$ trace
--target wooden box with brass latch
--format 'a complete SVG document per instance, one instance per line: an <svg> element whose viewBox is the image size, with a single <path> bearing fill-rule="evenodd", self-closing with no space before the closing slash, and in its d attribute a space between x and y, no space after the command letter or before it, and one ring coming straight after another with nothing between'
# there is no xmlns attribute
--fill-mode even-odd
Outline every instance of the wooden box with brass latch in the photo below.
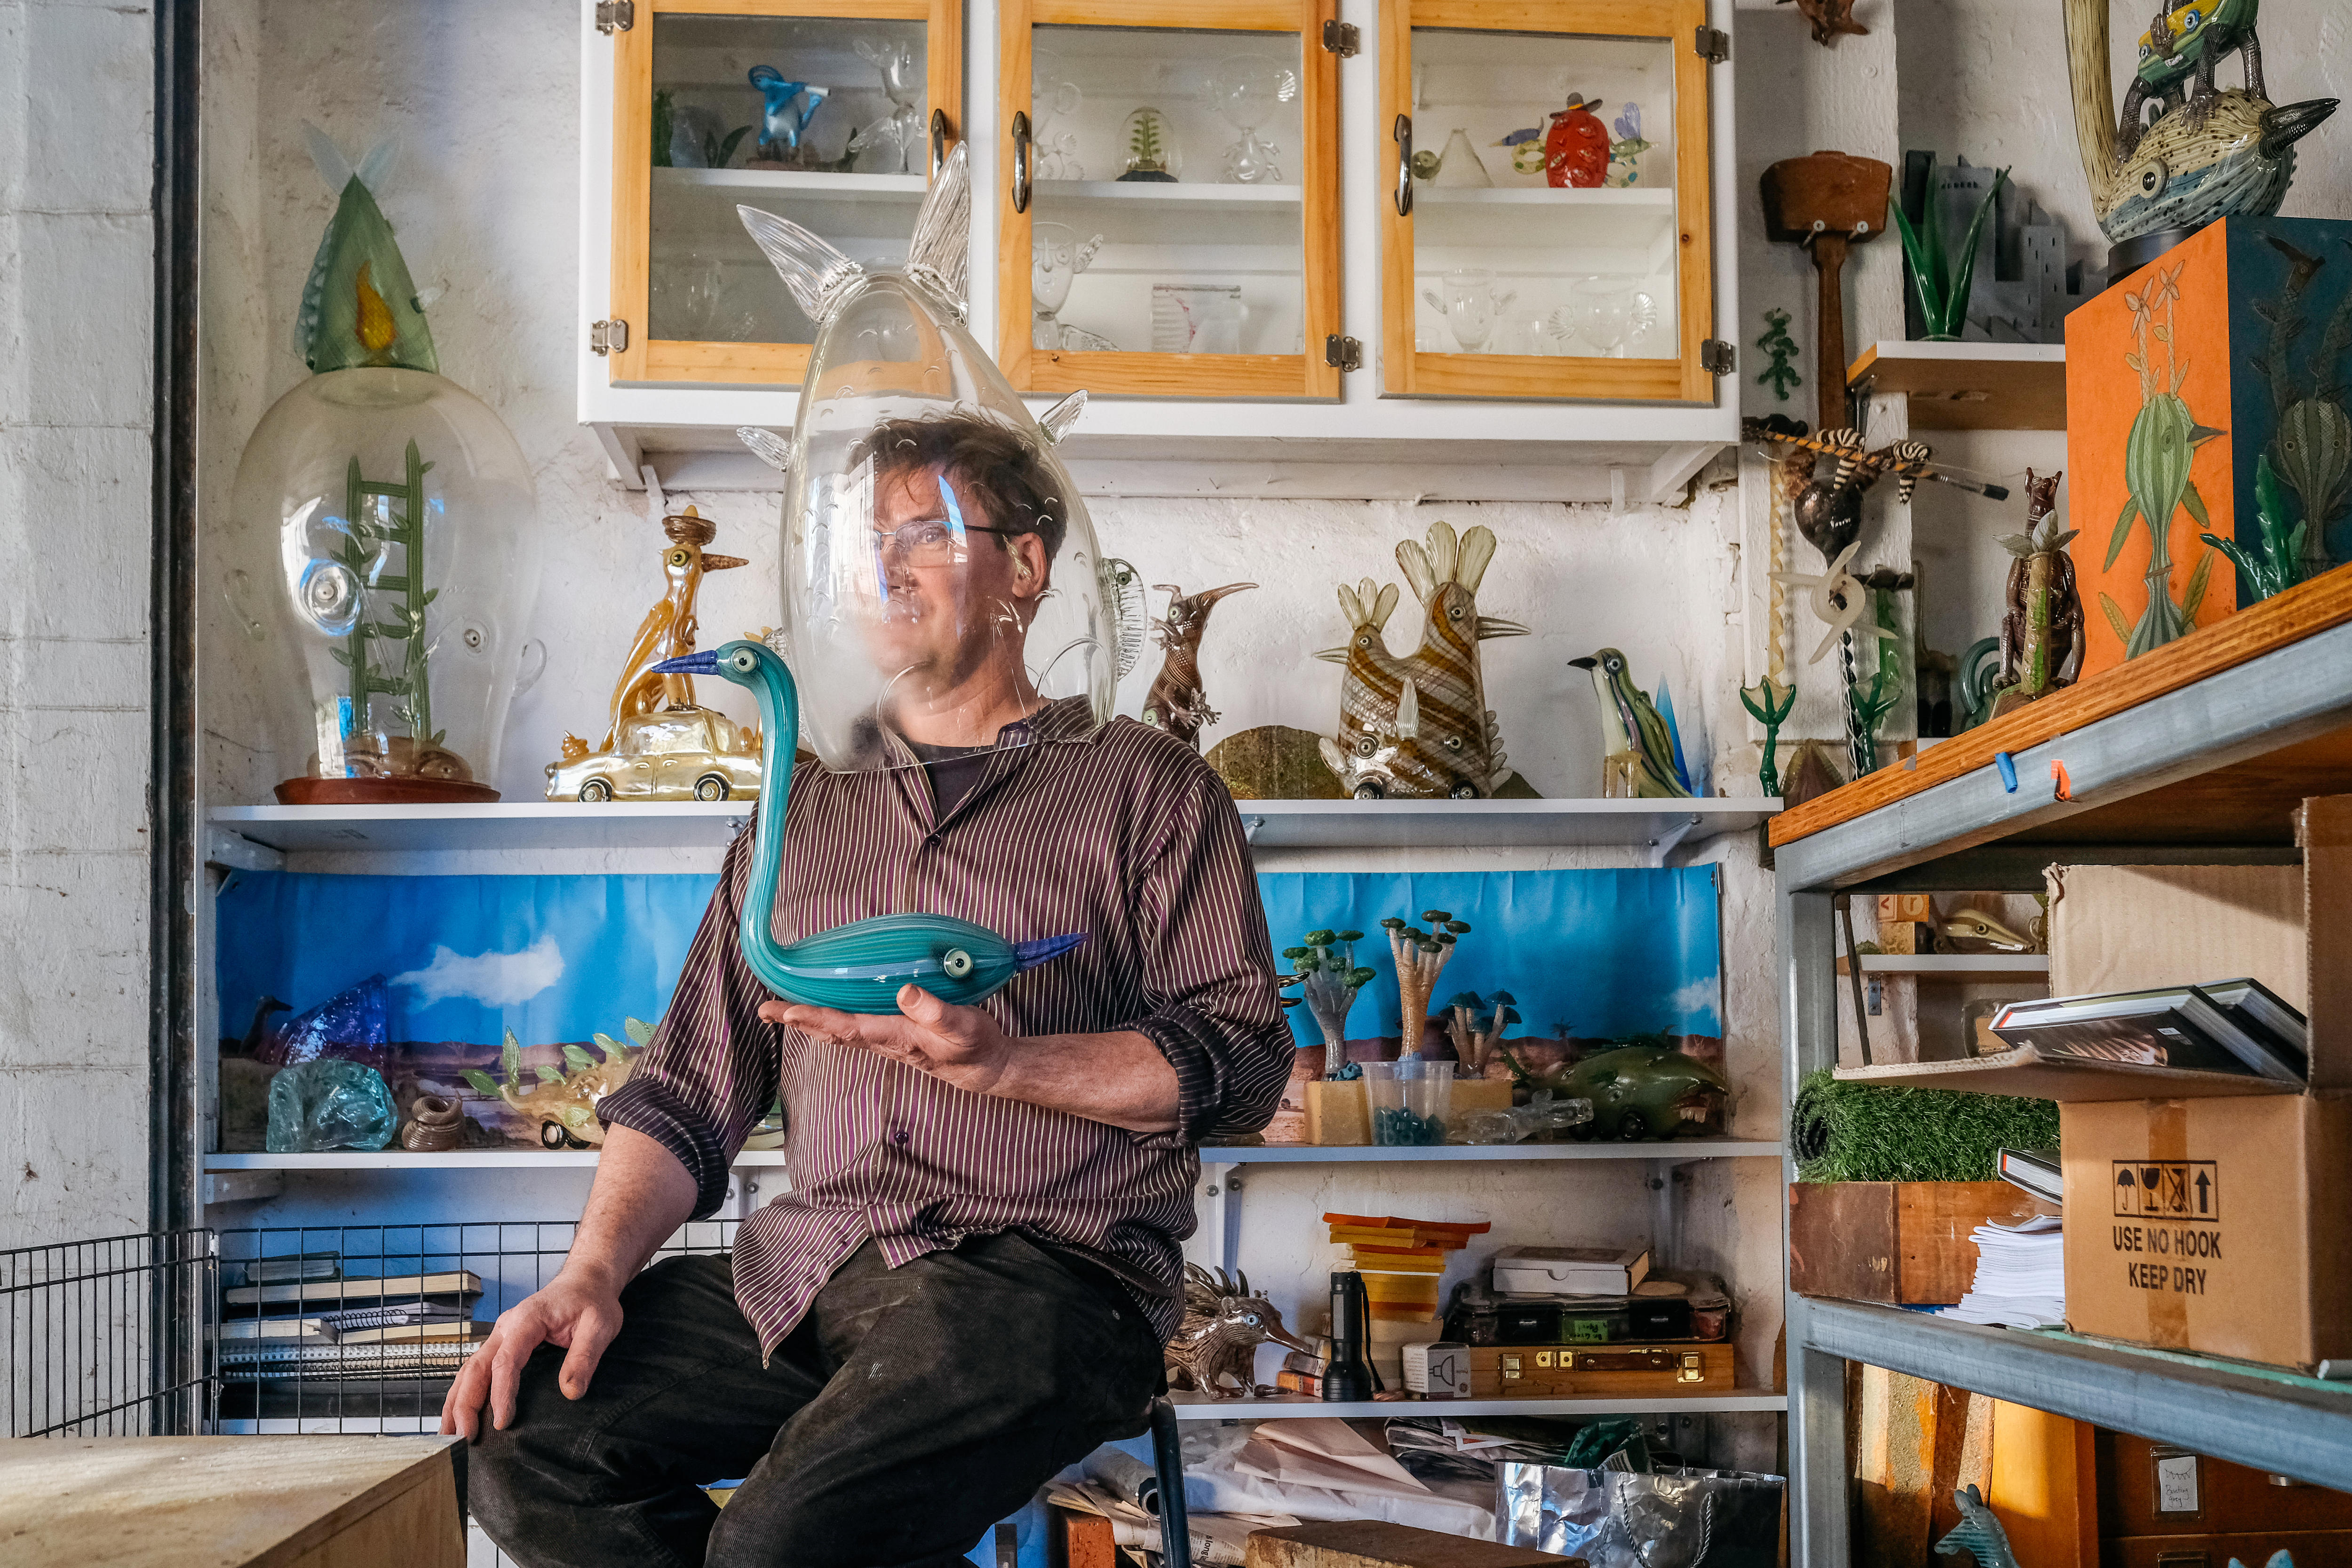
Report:
<svg viewBox="0 0 2352 1568"><path fill-rule="evenodd" d="M1470 1350L1472 1397L1594 1397L1720 1393L1734 1385L1734 1350L1729 1342L1683 1342L1662 1344L1613 1344L1602 1347L1537 1346L1474 1347Z"/></svg>

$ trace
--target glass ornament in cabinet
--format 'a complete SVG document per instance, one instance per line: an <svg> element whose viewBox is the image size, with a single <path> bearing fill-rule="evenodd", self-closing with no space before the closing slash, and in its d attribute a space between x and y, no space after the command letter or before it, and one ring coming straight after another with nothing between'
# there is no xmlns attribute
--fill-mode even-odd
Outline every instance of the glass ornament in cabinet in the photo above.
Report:
<svg viewBox="0 0 2352 1568"><path fill-rule="evenodd" d="M1278 184L1284 183L1280 150L1272 140L1259 137L1258 132L1281 106L1292 104L1300 90L1297 73L1278 62L1256 55L1236 55L1219 60L1202 88L1204 97L1242 137L1223 152L1223 179L1228 183Z"/></svg>
<svg viewBox="0 0 2352 1568"><path fill-rule="evenodd" d="M422 370L384 366L330 371L298 384L262 417L237 466L227 534L216 550L232 610L259 650L262 689L251 695L283 774L276 798L291 805L492 802L510 700L524 682L525 641L541 565L535 491L530 468L509 431L488 405L446 378Z"/></svg>

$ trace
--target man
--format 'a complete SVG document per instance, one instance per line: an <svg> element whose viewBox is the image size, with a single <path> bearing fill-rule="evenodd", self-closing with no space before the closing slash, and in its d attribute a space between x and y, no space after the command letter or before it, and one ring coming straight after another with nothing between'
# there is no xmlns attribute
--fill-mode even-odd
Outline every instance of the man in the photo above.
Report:
<svg viewBox="0 0 2352 1568"><path fill-rule="evenodd" d="M1082 931L1088 940L971 1008L906 986L895 1015L853 1016L772 1001L742 962L737 933L754 840L737 838L662 1026L626 1085L600 1106L608 1138L570 1257L551 1284L504 1315L448 1394L441 1429L472 1437L471 1508L501 1548L523 1563L763 1563L861 1568L951 1563L1055 1471L1105 1440L1139 1433L1181 1308L1180 1240L1192 1230L1198 1140L1253 1131L1271 1118L1292 1057L1246 845L1228 792L1189 749L1131 720L1098 725L1087 698L1041 699L1023 658L1072 517L1057 473L1027 437L977 415L885 422L861 445L854 486L872 534L839 558L876 563L848 617L881 697L835 748L904 765L794 772L774 928L783 941L875 914L933 910L975 920L1017 940ZM683 1220L716 1208L743 1137L781 1096L790 1129L790 1192L741 1225L731 1255L646 1259ZM748 1477L722 1514L697 1483ZM806 692L824 665L793 629Z"/></svg>

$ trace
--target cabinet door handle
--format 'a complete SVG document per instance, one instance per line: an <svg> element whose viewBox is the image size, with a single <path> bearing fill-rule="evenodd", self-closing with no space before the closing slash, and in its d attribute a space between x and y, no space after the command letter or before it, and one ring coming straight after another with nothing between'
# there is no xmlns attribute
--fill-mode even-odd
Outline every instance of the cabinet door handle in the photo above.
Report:
<svg viewBox="0 0 2352 1568"><path fill-rule="evenodd" d="M1412 213L1412 164L1413 156L1412 122L1409 114L1398 113L1392 127L1392 139L1398 146L1398 172L1394 200L1399 216L1408 216Z"/></svg>
<svg viewBox="0 0 2352 1568"><path fill-rule="evenodd" d="M949 121L943 110L935 108L929 124L930 153L930 174L935 181L943 166L946 151L946 143L950 132Z"/></svg>
<svg viewBox="0 0 2352 1568"><path fill-rule="evenodd" d="M1031 123L1026 111L1016 111L1013 118L1013 167L1011 196L1015 213L1026 213L1030 203L1032 181L1031 173Z"/></svg>

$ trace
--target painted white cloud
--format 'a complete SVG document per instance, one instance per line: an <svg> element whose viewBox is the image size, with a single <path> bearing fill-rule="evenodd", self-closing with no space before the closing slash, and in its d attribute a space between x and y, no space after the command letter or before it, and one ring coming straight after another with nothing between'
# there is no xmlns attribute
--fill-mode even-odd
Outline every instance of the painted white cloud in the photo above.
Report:
<svg viewBox="0 0 2352 1568"><path fill-rule="evenodd" d="M526 949L511 952L488 952L473 955L462 955L445 946L436 946L427 966L394 976L391 984L418 989L422 1005L454 997L467 998L489 1008L520 1005L551 987L564 972L564 960L553 936L544 936Z"/></svg>
<svg viewBox="0 0 2352 1568"><path fill-rule="evenodd" d="M1667 999L1668 1013L1676 1020L1714 1017L1717 1005L1717 980L1712 977L1704 977L1691 981L1670 994Z"/></svg>

